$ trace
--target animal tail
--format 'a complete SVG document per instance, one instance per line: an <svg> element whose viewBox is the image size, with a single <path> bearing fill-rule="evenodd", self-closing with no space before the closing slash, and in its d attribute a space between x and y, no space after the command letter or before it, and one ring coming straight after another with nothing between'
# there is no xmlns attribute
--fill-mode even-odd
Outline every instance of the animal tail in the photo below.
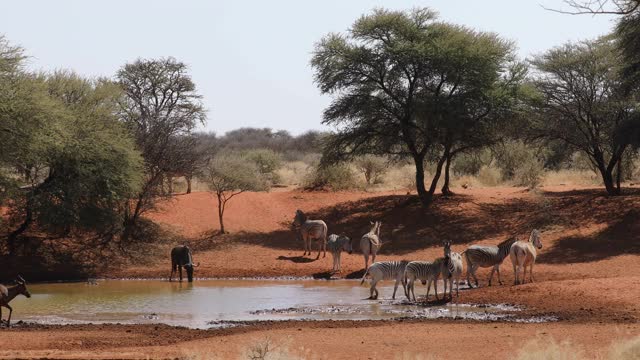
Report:
<svg viewBox="0 0 640 360"><path fill-rule="evenodd" d="M362 284L364 283L369 270L369 269L368 267L365 271L365 272L361 280L361 281L360 285L364 285Z"/></svg>

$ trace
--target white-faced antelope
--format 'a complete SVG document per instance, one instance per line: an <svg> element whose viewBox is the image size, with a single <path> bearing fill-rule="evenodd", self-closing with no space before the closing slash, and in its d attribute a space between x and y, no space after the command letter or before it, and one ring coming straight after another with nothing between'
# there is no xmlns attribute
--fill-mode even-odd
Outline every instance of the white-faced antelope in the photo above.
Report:
<svg viewBox="0 0 640 360"><path fill-rule="evenodd" d="M15 297L19 295L23 295L30 299L31 295L26 286L26 281L20 276L18 276L16 281L17 285L9 287L6 287L0 284L0 323L2 318L2 307L8 308L10 312L7 320L7 324L10 328L10 324L12 313L12 308L9 304Z"/></svg>
<svg viewBox="0 0 640 360"><path fill-rule="evenodd" d="M309 220L306 214L300 210L296 210L296 212L292 226L299 231L299 237L304 241L304 252L302 256L311 255L311 243L313 240L320 241L318 252L316 259L320 258L320 252L324 249L324 253L323 257L326 257L326 251L328 228L325 222L321 220Z"/></svg>
<svg viewBox="0 0 640 360"><path fill-rule="evenodd" d="M372 257L372 263L376 262L375 261L377 252L378 252L382 245L382 242L380 238L380 228L382 223L380 221L371 222L371 228L368 233L362 236L360 243L360 247L362 252L364 256L365 264L365 270L368 269L368 263L370 254Z"/></svg>
<svg viewBox="0 0 640 360"><path fill-rule="evenodd" d="M518 241L514 243L510 250L510 257L514 271L514 286L521 283L524 284L526 276L526 267L529 266L530 270L530 282L534 282L533 273L533 268L537 255L536 248L541 249L543 245L542 245L540 233L536 228L531 233L528 242ZM519 274L522 269L522 282L519 281Z"/></svg>

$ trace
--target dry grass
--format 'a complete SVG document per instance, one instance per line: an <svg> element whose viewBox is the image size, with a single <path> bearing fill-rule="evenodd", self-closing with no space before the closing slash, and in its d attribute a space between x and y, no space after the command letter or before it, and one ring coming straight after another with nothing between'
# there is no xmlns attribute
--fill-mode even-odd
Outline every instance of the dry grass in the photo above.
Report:
<svg viewBox="0 0 640 360"><path fill-rule="evenodd" d="M569 186L591 186L600 185L602 182L598 175L591 171L587 170L560 170L556 171L547 171L544 176L542 182L542 186L560 186L564 185Z"/></svg>
<svg viewBox="0 0 640 360"><path fill-rule="evenodd" d="M578 346L565 342L559 343L552 339L535 339L526 343L518 353L516 360L578 360L599 358L596 354L587 354ZM640 337L633 338L613 343L610 347L607 356L601 358L609 360L631 360L640 359Z"/></svg>
<svg viewBox="0 0 640 360"><path fill-rule="evenodd" d="M295 161L291 162L285 162L281 168L275 171L280 178L282 185L293 186L302 186L304 180L313 169L312 165L309 164L302 161Z"/></svg>
<svg viewBox="0 0 640 360"><path fill-rule="evenodd" d="M290 360L313 359L319 358L303 347L296 351L292 350L292 343L291 339L287 338L276 341L268 337L261 339L256 339L249 345L240 351L237 357L238 359L259 360ZM197 349L190 349L183 351L183 359L188 360L207 360L222 359L215 350Z"/></svg>

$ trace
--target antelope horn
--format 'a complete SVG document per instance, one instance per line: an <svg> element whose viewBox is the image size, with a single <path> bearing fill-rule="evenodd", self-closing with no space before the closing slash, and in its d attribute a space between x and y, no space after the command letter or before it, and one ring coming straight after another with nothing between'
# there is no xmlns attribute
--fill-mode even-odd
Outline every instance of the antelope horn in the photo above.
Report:
<svg viewBox="0 0 640 360"><path fill-rule="evenodd" d="M200 262L196 263L198 264L193 264L193 267L199 267L200 266Z"/></svg>
<svg viewBox="0 0 640 360"><path fill-rule="evenodd" d="M23 276L18 275L17 278L21 284L26 284L26 281L21 277Z"/></svg>

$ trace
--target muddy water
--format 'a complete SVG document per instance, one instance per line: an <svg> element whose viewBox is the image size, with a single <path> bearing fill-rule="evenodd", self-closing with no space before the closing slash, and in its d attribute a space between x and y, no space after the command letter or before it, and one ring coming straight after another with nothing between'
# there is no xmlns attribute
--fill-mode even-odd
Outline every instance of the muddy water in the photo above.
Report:
<svg viewBox="0 0 640 360"><path fill-rule="evenodd" d="M364 300L368 295L368 287L359 286L359 282L346 280L331 281L321 280L200 280L192 284L150 280L105 280L92 285L87 283L36 284L28 286L33 296L29 299L20 296L11 303L14 309L13 319L56 324L81 323L161 323L198 328L220 326L230 321L305 319L318 320L345 320L388 319L404 317L456 317L484 319L499 319L507 309L498 307L475 307L467 305L419 306L403 302L404 292L400 287L395 301L390 300L393 289L392 282L379 287L382 299L376 301ZM420 294L424 293L426 289L420 288Z"/></svg>

